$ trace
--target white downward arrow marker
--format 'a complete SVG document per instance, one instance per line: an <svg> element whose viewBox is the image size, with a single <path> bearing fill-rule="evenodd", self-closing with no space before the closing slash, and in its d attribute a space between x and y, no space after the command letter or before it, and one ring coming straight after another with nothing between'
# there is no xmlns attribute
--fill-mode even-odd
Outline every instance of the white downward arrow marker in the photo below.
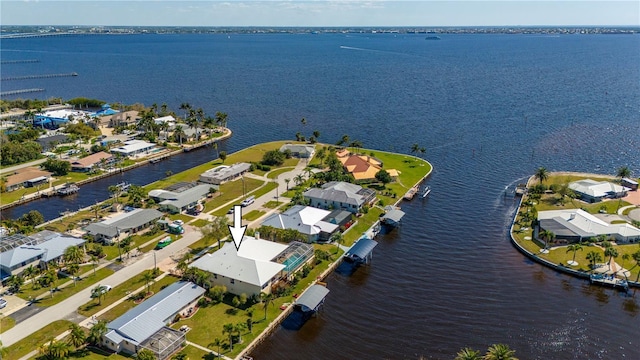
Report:
<svg viewBox="0 0 640 360"><path fill-rule="evenodd" d="M238 250L242 242L244 234L246 230L246 226L242 226L242 207L239 205L234 205L234 212L233 210L234 220L233 225L228 225L230 233L232 237L236 250Z"/></svg>

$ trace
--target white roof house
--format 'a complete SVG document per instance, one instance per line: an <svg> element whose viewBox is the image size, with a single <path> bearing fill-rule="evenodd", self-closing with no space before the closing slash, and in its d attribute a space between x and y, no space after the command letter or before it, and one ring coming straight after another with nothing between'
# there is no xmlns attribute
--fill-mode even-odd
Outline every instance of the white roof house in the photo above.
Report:
<svg viewBox="0 0 640 360"><path fill-rule="evenodd" d="M179 281L168 286L147 300L111 322L107 326L107 332L102 338L102 344L116 352L122 351L135 354L141 347L145 347L146 341L154 335L166 328L165 326L172 321L174 316L192 304L205 293L205 289L191 282ZM178 341L178 348L185 339L174 339L174 335L158 343L168 343L164 346L171 348L168 340ZM152 347L157 356L163 359L162 348L160 353L155 352L156 347Z"/></svg>
<svg viewBox="0 0 640 360"><path fill-rule="evenodd" d="M303 193L304 197L309 200L311 206L326 209L340 209L349 211L355 213L365 204L370 202L375 199L375 191L370 189L364 188L358 185L345 182L339 182L333 181L323 185L322 188L313 188Z"/></svg>
<svg viewBox="0 0 640 360"><path fill-rule="evenodd" d="M167 116L166 116L155 118L154 119L155 124L167 123L171 125L174 125L176 121L176 120L173 116L169 115Z"/></svg>
<svg viewBox="0 0 640 360"><path fill-rule="evenodd" d="M633 242L640 241L640 229L637 228L627 223L621 224L611 224L581 209L570 209L568 210L560 210L540 211L538 214L541 228L552 231L556 236L556 238L562 238L579 241L602 235L614 237L619 242Z"/></svg>
<svg viewBox="0 0 640 360"><path fill-rule="evenodd" d="M284 152L288 150L290 151L292 155L301 158L308 158L312 157L315 152L315 148L313 145L297 144L286 144L281 146L279 150L280 152Z"/></svg>
<svg viewBox="0 0 640 360"><path fill-rule="evenodd" d="M249 171L251 167L251 164L245 163L237 163L230 166L222 165L212 169L210 169L201 174L199 180L202 182L219 185L225 182L233 180L236 178Z"/></svg>
<svg viewBox="0 0 640 360"><path fill-rule="evenodd" d="M269 216L262 222L261 226L270 226L279 229L291 229L296 230L308 237L308 241L311 242L323 239L328 239L332 233L338 229L339 225L322 220L331 213L330 211L308 206L297 205L280 214L275 213Z"/></svg>
<svg viewBox="0 0 640 360"><path fill-rule="evenodd" d="M130 156L148 152L152 149L156 147L156 144L147 142L142 140L130 140L125 142L124 141L124 145L117 148L110 149L112 153L119 153L125 156Z"/></svg>
<svg viewBox="0 0 640 360"><path fill-rule="evenodd" d="M604 181L599 182L591 179L585 179L570 183L569 188L579 195L583 200L593 202L601 201L605 198L616 198L625 196L630 189L610 182Z"/></svg>
<svg viewBox="0 0 640 360"><path fill-rule="evenodd" d="M227 243L219 250L211 254L207 254L193 262L190 266L212 273L212 284L226 286L229 292L236 294L244 293L248 295L270 291L270 284L278 278L285 265L271 261L286 250L289 246L269 241L256 239L245 235L238 251L233 243Z"/></svg>
<svg viewBox="0 0 640 360"><path fill-rule="evenodd" d="M158 204L163 208L175 213L179 213L196 205L198 202L206 197L213 185L198 185L181 192L174 192L163 190L153 190L153 194L149 193L150 196L160 199L164 199Z"/></svg>

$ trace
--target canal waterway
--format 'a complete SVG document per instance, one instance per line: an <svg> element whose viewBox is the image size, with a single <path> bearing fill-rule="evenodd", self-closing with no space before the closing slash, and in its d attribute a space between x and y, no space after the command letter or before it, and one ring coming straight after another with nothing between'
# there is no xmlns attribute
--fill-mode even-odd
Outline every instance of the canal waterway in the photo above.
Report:
<svg viewBox="0 0 640 360"><path fill-rule="evenodd" d="M414 142L426 148L426 157L435 167L427 183L434 189L428 199L400 203L406 215L400 228L380 237L371 266L361 268L351 274L340 271L328 277L329 294L322 312L297 331L279 329L252 354L257 359L419 359L451 359L462 346L485 350L492 343L508 343L521 359L640 359L640 295L626 295L613 290L590 286L583 280L562 275L524 258L509 242L508 229L517 203L503 191L528 178L541 165L549 170L612 173L624 165L640 176L640 37L635 35L443 35L441 41L425 41L423 36L381 34L257 35L151 35L15 39L2 42L2 60L37 59L41 62L3 65L3 77L27 74L79 72L79 77L19 81L24 88L47 88L36 96L87 97L128 103L167 104L175 110L185 101L210 113L227 111L234 136L222 143L220 150L234 151L259 142L284 139L320 130L320 141L333 143L345 134L371 148L407 153ZM107 198L107 186L122 181L145 184L162 177L167 170L176 172L213 159L213 151L206 148L83 186L76 198L54 198L11 209L13 215L35 208L50 216Z"/></svg>

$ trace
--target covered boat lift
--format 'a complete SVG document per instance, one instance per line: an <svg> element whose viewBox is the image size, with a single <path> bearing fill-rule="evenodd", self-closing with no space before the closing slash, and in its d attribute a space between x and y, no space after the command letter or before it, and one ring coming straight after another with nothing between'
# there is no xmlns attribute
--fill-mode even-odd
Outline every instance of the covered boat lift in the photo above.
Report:
<svg viewBox="0 0 640 360"><path fill-rule="evenodd" d="M379 244L376 241L365 237L363 237L356 242L345 254L345 258L352 260L354 262L359 263L370 264L372 257L372 250Z"/></svg>
<svg viewBox="0 0 640 360"><path fill-rule="evenodd" d="M324 302L324 300L329 293L329 289L321 285L315 284L310 287L297 299L295 303L303 312L307 313L312 312L316 312Z"/></svg>
<svg viewBox="0 0 640 360"><path fill-rule="evenodd" d="M402 211L398 209L391 209L386 212L380 219L381 222L386 225L395 227L399 225L401 219L404 217L405 213Z"/></svg>

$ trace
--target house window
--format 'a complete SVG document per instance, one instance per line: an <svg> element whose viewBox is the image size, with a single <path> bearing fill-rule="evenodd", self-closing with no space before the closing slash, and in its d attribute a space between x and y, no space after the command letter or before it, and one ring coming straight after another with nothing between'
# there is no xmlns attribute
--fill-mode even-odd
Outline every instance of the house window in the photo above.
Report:
<svg viewBox="0 0 640 360"><path fill-rule="evenodd" d="M214 279L217 279L217 274L213 274Z"/></svg>
<svg viewBox="0 0 640 360"><path fill-rule="evenodd" d="M230 279L230 283L233 284L235 284L235 279Z"/></svg>

